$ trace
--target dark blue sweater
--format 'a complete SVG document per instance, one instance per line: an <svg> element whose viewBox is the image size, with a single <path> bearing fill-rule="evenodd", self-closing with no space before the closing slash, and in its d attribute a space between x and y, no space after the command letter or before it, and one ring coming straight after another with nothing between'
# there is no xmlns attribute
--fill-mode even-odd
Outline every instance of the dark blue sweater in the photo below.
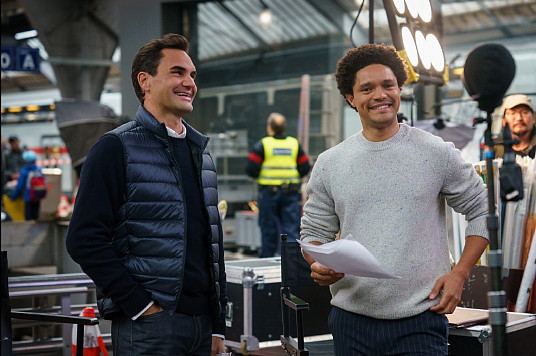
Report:
<svg viewBox="0 0 536 356"><path fill-rule="evenodd" d="M199 178L197 174L188 143L186 139L170 138L173 150L174 156L181 168L181 175L185 196L187 215L187 251L183 287L178 305L178 311L183 313L200 314L209 313L209 301L208 297L210 287L209 264L207 251L210 247L208 243L209 233L207 216L202 201Z"/></svg>

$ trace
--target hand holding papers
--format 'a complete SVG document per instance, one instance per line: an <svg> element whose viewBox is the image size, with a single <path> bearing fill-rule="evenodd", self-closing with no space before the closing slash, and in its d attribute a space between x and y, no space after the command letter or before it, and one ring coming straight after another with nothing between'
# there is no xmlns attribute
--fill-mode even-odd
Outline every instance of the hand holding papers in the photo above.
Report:
<svg viewBox="0 0 536 356"><path fill-rule="evenodd" d="M337 272L356 276L393 279L400 278L390 272L384 267L380 263L366 248L354 239L352 235L349 235L345 238L321 245L315 245L298 240L298 242L303 250L313 257L320 264Z"/></svg>

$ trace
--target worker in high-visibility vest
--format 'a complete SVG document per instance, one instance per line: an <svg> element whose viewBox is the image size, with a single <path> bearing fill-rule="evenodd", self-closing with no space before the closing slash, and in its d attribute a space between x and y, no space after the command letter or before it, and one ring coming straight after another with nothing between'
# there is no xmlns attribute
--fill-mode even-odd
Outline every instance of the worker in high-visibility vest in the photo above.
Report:
<svg viewBox="0 0 536 356"><path fill-rule="evenodd" d="M284 233L288 235L288 240L299 240L299 234L301 214L301 179L311 170L309 159L296 138L286 135L286 120L284 116L278 113L271 113L267 120L267 130L268 136L263 138L255 144L248 156L246 172L249 176L257 179L259 190L258 200L259 218L259 224L261 231L261 246L260 257L272 257L279 252L280 234Z"/></svg>

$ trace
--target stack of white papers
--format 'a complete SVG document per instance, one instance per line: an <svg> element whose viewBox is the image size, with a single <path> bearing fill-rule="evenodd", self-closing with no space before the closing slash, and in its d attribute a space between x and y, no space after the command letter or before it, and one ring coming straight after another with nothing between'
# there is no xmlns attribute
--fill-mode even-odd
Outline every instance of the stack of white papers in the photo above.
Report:
<svg viewBox="0 0 536 356"><path fill-rule="evenodd" d="M321 245L316 245L298 240L298 242L303 250L313 257L320 264L337 272L356 276L377 278L392 279L400 278L386 269L364 246L354 239L352 235L349 235L345 238Z"/></svg>

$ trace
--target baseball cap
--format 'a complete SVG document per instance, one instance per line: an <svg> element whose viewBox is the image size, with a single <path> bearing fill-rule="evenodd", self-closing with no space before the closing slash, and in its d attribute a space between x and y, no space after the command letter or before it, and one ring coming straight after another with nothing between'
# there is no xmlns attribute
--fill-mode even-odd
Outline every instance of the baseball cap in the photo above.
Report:
<svg viewBox="0 0 536 356"><path fill-rule="evenodd" d="M32 150L28 150L24 152L22 156L25 161L29 163L31 163L35 162L37 157L36 156L35 152L31 151Z"/></svg>
<svg viewBox="0 0 536 356"><path fill-rule="evenodd" d="M11 143L18 140L18 137L14 135L13 135L8 138L8 142Z"/></svg>
<svg viewBox="0 0 536 356"><path fill-rule="evenodd" d="M513 94L515 95L510 95L505 98L503 102L503 108L506 109L511 109L519 105L525 105L529 107L534 112L534 108L531 100L527 95L521 94Z"/></svg>

